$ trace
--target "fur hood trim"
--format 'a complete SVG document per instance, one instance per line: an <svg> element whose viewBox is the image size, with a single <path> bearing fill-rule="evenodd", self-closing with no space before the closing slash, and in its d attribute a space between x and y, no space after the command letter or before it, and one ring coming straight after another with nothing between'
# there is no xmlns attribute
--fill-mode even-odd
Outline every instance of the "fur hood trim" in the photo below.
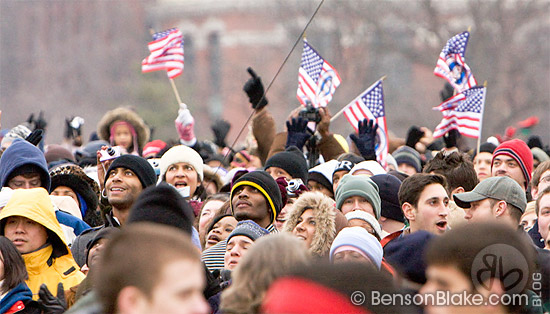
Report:
<svg viewBox="0 0 550 314"><path fill-rule="evenodd" d="M313 209L313 213L316 224L314 236L309 251L311 254L319 257L324 257L328 255L332 243L336 235L335 208L335 201L319 192L305 192L299 197L290 210L289 217L283 227L283 231L290 232L297 226L299 218L306 209Z"/></svg>
<svg viewBox="0 0 550 314"><path fill-rule="evenodd" d="M139 147L138 149L140 153L145 145L149 140L150 135L150 131L149 127L145 124L144 120L133 110L126 107L119 107L107 112L101 119L98 124L97 131L99 138L108 142L110 141L110 127L114 121L123 121L127 122L133 126L136 132L138 137L137 142Z"/></svg>

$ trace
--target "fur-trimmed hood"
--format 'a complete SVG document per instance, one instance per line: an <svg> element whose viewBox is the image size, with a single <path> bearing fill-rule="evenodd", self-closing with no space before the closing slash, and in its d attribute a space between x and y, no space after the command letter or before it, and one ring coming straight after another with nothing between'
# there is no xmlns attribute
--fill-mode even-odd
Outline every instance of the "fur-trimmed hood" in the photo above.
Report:
<svg viewBox="0 0 550 314"><path fill-rule="evenodd" d="M305 192L298 198L291 209L290 208L289 217L283 227L283 231L292 232L297 225L300 217L306 209L312 209L316 225L314 236L309 251L312 254L319 257L324 257L328 255L332 243L336 235L335 208L335 201L319 192Z"/></svg>
<svg viewBox="0 0 550 314"><path fill-rule="evenodd" d="M143 120L136 112L131 109L124 107L119 107L107 112L103 117L102 117L97 126L97 132L100 139L110 142L110 127L113 122L118 121L123 121L127 122L133 126L137 134L138 151L141 154L142 149L149 140L150 134L150 130Z"/></svg>

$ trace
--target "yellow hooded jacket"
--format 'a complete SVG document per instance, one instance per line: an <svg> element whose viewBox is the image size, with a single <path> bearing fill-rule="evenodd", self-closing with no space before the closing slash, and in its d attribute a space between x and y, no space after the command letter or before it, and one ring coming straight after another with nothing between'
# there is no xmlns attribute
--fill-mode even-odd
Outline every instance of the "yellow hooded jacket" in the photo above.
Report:
<svg viewBox="0 0 550 314"><path fill-rule="evenodd" d="M21 189L15 190L12 196L7 204L0 213L0 234L4 236L4 228L7 218L11 216L21 216L39 223L47 229L48 235L48 241L51 245L46 246L36 251L28 253L22 255L28 272L29 278L26 282L33 294L33 299L38 299L38 292L41 284L45 283L54 296L57 292L57 284L62 281L65 291L80 283L85 277L74 260L65 240L64 234L60 225L56 218L52 202L47 192L44 188L34 188L32 189Z"/></svg>

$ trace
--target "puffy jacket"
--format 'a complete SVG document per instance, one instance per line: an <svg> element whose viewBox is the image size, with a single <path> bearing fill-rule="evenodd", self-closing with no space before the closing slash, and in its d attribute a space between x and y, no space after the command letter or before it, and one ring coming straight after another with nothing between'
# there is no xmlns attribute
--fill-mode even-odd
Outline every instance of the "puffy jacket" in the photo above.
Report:
<svg viewBox="0 0 550 314"><path fill-rule="evenodd" d="M0 187L7 186L10 175L16 169L24 165L33 165L38 168L41 179L42 186L49 191L51 183L51 179L48 170L46 160L43 153L35 146L24 140L16 139L3 153L0 159Z"/></svg>
<svg viewBox="0 0 550 314"><path fill-rule="evenodd" d="M53 292L57 291L57 283L62 282L65 289L69 288L80 283L85 277L74 260L67 245L63 231L59 223L56 218L52 203L47 191L42 188L36 188L32 189L22 189L16 190L8 203L0 213L0 233L4 236L4 228L7 218L13 216L21 216L34 221L40 224L48 230L48 245L36 251L24 254L22 254L28 272L29 278L26 283L32 292L34 300L38 299L38 294L39 288L42 283L46 284L49 290Z"/></svg>

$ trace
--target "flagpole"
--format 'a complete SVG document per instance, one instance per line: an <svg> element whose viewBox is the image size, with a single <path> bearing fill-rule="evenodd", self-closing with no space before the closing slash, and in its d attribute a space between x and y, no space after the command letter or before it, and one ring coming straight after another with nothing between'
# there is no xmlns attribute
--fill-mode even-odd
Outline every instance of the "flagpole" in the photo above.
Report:
<svg viewBox="0 0 550 314"><path fill-rule="evenodd" d="M178 103L178 105L182 103L180 96L174 81L172 78L169 78L171 85L172 88L175 95L176 99ZM155 32L153 28L149 28L150 32L151 35L155 34Z"/></svg>
<svg viewBox="0 0 550 314"><path fill-rule="evenodd" d="M479 134L477 141L477 148L476 152L479 153L480 151L480 146L482 130L483 122L483 116L485 107L486 91L487 81L485 81L483 85L485 89L484 93L483 94L483 105L481 113L480 122L481 120Z"/></svg>
<svg viewBox="0 0 550 314"><path fill-rule="evenodd" d="M346 104L341 110L331 117L330 121L331 123L338 117L342 114L347 107L347 105ZM367 90L374 86L378 81L382 81L387 77L385 74L384 76L380 78L380 79L376 81L370 86L365 90Z"/></svg>

